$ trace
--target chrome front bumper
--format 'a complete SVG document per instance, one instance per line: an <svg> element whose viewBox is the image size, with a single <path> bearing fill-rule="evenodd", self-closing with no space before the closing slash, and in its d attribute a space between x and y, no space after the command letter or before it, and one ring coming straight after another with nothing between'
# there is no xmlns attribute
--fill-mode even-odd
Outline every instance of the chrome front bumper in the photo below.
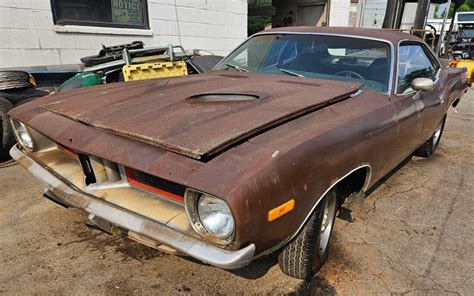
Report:
<svg viewBox="0 0 474 296"><path fill-rule="evenodd" d="M101 200L72 187L60 177L53 172L42 166L15 145L10 152L11 156L20 164L24 167L37 179L45 185L47 191L51 192L65 204L81 209L90 214L92 214L124 229L137 233L174 249L179 252L186 254L205 263L224 269L237 269L248 265L254 256L256 245L252 244L238 251L230 251L224 250L193 237L182 233L165 225Z"/></svg>

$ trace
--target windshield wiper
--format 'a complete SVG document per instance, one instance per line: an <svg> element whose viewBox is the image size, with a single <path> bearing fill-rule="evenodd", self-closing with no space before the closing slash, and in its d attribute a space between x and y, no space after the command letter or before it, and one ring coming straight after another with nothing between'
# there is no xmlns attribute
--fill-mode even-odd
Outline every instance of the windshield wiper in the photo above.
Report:
<svg viewBox="0 0 474 296"><path fill-rule="evenodd" d="M240 72L248 72L250 71L237 65L232 64L228 63L225 64L225 65L234 69L238 70Z"/></svg>
<svg viewBox="0 0 474 296"><path fill-rule="evenodd" d="M281 68L279 70L284 73L294 76L301 77L301 78L305 78L305 76L301 74L285 69Z"/></svg>

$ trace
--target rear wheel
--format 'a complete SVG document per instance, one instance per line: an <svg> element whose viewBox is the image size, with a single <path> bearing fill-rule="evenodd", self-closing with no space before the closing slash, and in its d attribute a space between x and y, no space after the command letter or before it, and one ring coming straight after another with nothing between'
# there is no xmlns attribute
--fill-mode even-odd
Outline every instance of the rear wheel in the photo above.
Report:
<svg viewBox="0 0 474 296"><path fill-rule="evenodd" d="M299 234L283 249L278 258L280 267L283 272L289 276L301 279L310 279L322 268L328 257L330 240L337 210L338 200L336 190L332 189L321 201Z"/></svg>
<svg viewBox="0 0 474 296"><path fill-rule="evenodd" d="M412 154L419 157L427 158L429 158L433 155L437 148L439 144L444 127L446 119L446 115L443 118L436 128L431 138L416 150L416 151Z"/></svg>
<svg viewBox="0 0 474 296"><path fill-rule="evenodd" d="M9 123L7 113L14 107L9 101L4 98L0 98L0 160L8 158L8 153L9 149L13 146L14 140L11 129Z"/></svg>

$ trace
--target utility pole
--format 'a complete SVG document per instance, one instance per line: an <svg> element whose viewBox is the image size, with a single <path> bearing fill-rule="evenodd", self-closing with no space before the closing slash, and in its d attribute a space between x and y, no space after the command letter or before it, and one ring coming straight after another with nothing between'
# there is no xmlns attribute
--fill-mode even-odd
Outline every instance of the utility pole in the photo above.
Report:
<svg viewBox="0 0 474 296"><path fill-rule="evenodd" d="M442 42L443 44L443 40L445 29L446 23L448 15L451 2L451 0L448 0L444 16L442 25L441 30L439 34L438 41L437 43L435 52L438 54L445 54L440 52L441 46Z"/></svg>
<svg viewBox="0 0 474 296"><path fill-rule="evenodd" d="M383 23L382 28L387 29L394 29L395 25L397 11L398 5L399 0L388 0L387 3L386 11Z"/></svg>
<svg viewBox="0 0 474 296"><path fill-rule="evenodd" d="M400 29L401 25L402 18L405 10L405 0L399 0L399 2L396 17L395 15L395 19L394 28L399 29Z"/></svg>
<svg viewBox="0 0 474 296"><path fill-rule="evenodd" d="M430 0L419 0L417 5L416 14L414 22L414 29L420 29L424 30L426 25L426 21L428 14L429 10ZM424 37L424 32L415 32L415 36L416 35L420 37Z"/></svg>
<svg viewBox="0 0 474 296"><path fill-rule="evenodd" d="M457 0L453 1L455 2L453 13L449 30L447 36L444 49L443 56L446 56L448 53L449 45L452 38L452 33L454 26L455 21L456 13L458 9L465 1L466 0ZM449 6L447 9L449 13Z"/></svg>

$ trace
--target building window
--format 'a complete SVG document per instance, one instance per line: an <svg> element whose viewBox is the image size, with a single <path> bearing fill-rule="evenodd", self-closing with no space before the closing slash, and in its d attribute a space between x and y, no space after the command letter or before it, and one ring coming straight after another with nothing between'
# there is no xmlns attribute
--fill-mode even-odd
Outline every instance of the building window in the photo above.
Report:
<svg viewBox="0 0 474 296"><path fill-rule="evenodd" d="M52 4L54 21L56 25L75 25L90 26L111 27L128 28L149 29L148 19L147 0L51 0Z"/></svg>

